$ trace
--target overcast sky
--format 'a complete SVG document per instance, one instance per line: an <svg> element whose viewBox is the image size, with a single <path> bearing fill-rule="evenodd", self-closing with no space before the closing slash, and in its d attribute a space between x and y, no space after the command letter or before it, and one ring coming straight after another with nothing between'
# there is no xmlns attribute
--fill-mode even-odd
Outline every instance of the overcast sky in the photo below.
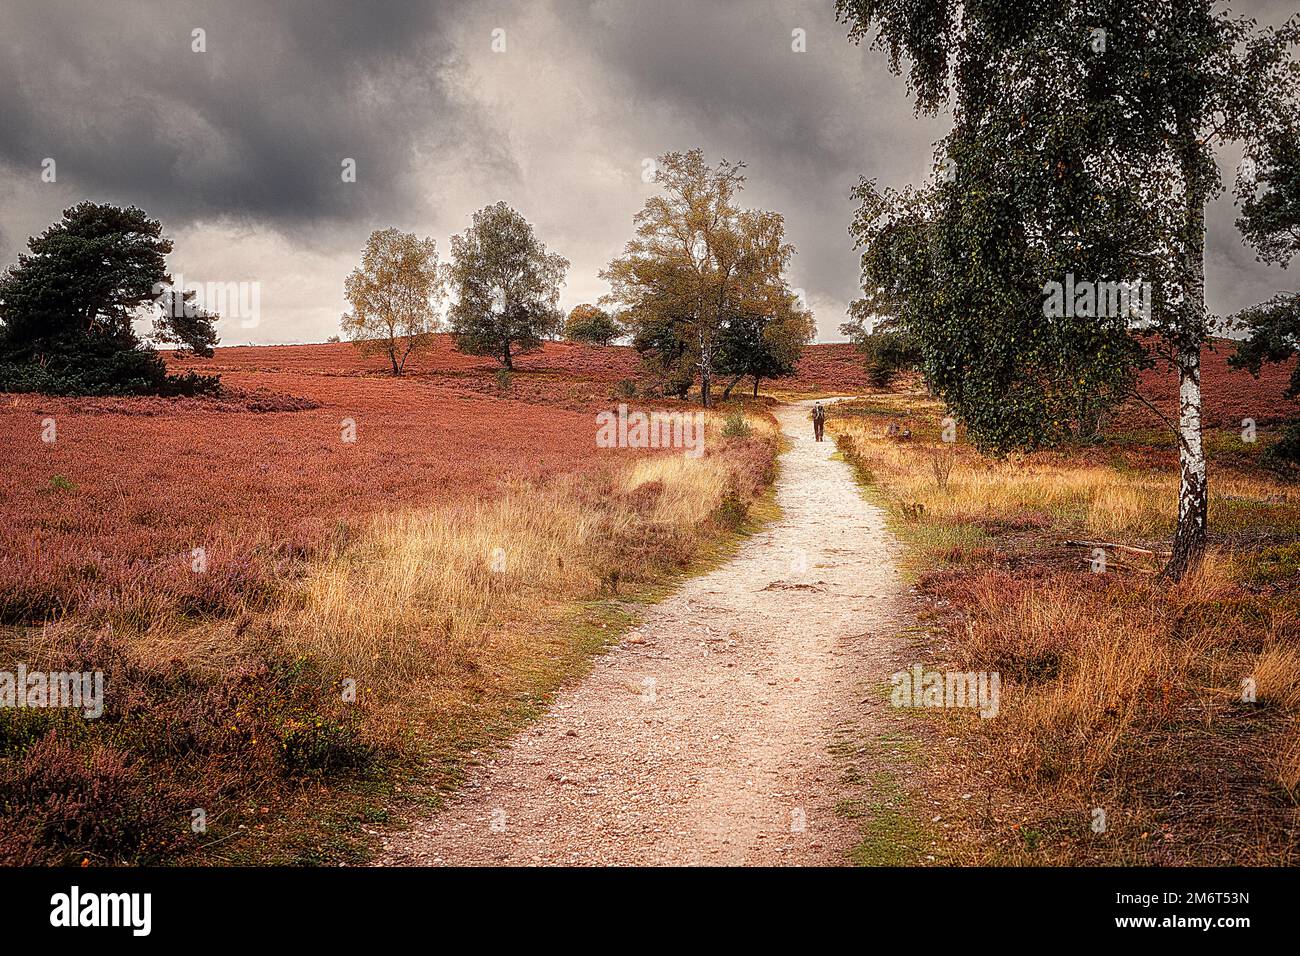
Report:
<svg viewBox="0 0 1300 956"><path fill-rule="evenodd" d="M503 199L526 215L548 247L572 260L561 303L566 309L608 291L597 274L630 237L633 216L656 187L642 180L643 161L667 151L703 147L710 161L723 157L748 163L745 204L780 211L798 251L789 277L817 314L821 340L836 340L848 301L857 294L857 258L846 230L853 211L847 192L861 174L895 187L925 179L944 120L915 118L903 81L890 75L882 54L848 44L831 0L476 0L472 2L269 0L4 0L0 17L0 263L12 262L27 240L81 198L142 206L176 240L170 268L186 282L260 282L262 318L254 328L230 318L218 326L224 344L321 341L338 331L344 281L371 231L392 225L436 239L442 256L475 209ZM1229 312L1297 284L1293 276L1258 264L1235 233L1230 198L1210 210L1207 296L1212 311ZM1292 0L1257 0L1232 7L1277 24L1296 9ZM344 183L340 172L344 158L356 160L356 183ZM55 160L56 182L41 181L45 159ZM205 30L206 52L192 52L195 29ZM1225 153L1221 164L1229 181L1239 156ZM805 31L806 53L792 50L794 30Z"/></svg>

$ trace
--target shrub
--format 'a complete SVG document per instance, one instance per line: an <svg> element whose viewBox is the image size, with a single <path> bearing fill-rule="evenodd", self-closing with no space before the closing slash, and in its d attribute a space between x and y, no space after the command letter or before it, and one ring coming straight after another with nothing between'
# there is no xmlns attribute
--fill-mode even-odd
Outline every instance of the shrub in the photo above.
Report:
<svg viewBox="0 0 1300 956"><path fill-rule="evenodd" d="M112 348L88 338L80 342L59 342L42 351L39 362L13 353L0 359L0 391L75 396L142 395L189 396L217 394L220 390L220 376L201 374L191 371L178 375L168 373L165 361L154 351L141 348Z"/></svg>
<svg viewBox="0 0 1300 956"><path fill-rule="evenodd" d="M732 412L726 419L722 434L728 438L748 438L752 433L752 429L742 412Z"/></svg>
<svg viewBox="0 0 1300 956"><path fill-rule="evenodd" d="M1267 448L1260 459L1265 465L1283 477L1293 479L1300 475L1300 422L1293 422L1286 425L1277 441Z"/></svg>
<svg viewBox="0 0 1300 956"><path fill-rule="evenodd" d="M140 308L161 302L158 290L171 283L164 264L173 242L162 234L161 224L134 206L128 209L86 201L65 210L62 219L28 242L29 251L0 275L0 391L78 395L143 394L188 395L216 392L217 379L192 373L171 377L161 356L138 338L131 320ZM154 317L154 338L209 357L217 338L213 324L218 316L190 308L165 309ZM168 292L170 306L190 305L191 293Z"/></svg>
<svg viewBox="0 0 1300 956"><path fill-rule="evenodd" d="M626 333L619 321L602 309L589 304L581 304L573 308L565 322L563 330L565 338L571 341L599 345L608 345Z"/></svg>
<svg viewBox="0 0 1300 956"><path fill-rule="evenodd" d="M23 757L0 765L0 862L10 865L66 864L79 862L86 857L109 863L155 857L159 849L175 843L188 829L184 824L197 795L182 793L161 780L148 778L120 752L110 746L96 745L84 750L62 740L52 731L30 748Z"/></svg>
<svg viewBox="0 0 1300 956"><path fill-rule="evenodd" d="M733 479L729 484L714 513L714 519L720 526L733 530L739 530L749 518L749 503L742 497L736 484Z"/></svg>
<svg viewBox="0 0 1300 956"><path fill-rule="evenodd" d="M309 776L361 770L371 765L376 755L375 748L361 738L360 722L356 719L333 720L309 714L291 718L284 723L281 729L281 758L285 772L293 776Z"/></svg>

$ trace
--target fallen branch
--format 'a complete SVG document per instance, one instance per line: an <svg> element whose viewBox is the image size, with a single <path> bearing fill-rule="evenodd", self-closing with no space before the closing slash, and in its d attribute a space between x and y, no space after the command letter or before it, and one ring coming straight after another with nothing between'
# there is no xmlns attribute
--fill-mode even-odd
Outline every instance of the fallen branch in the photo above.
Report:
<svg viewBox="0 0 1300 956"><path fill-rule="evenodd" d="M1062 543L1066 546L1101 548L1115 550L1120 552L1136 554L1153 557L1157 557L1172 554L1168 551L1156 550L1111 542L1080 540L1067 540Z"/></svg>

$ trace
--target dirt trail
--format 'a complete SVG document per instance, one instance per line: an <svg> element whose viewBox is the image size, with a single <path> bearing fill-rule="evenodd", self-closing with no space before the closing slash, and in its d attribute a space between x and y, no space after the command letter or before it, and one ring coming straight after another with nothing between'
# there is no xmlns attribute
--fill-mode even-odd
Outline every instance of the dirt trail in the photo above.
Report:
<svg viewBox="0 0 1300 956"><path fill-rule="evenodd" d="M873 689L887 679L902 588L894 563L895 545L884 527L883 513L860 497L848 464L833 458L834 442L814 443L808 405L780 406L776 415L793 445L783 458L776 493L783 517L750 539L725 566L686 582L676 594L650 610L643 625L597 661L589 677L561 694L548 715L479 768L441 813L387 839L383 864L646 864L839 864L860 838L854 822L833 812L845 785L830 748L836 727L846 720L869 720L881 706Z"/></svg>

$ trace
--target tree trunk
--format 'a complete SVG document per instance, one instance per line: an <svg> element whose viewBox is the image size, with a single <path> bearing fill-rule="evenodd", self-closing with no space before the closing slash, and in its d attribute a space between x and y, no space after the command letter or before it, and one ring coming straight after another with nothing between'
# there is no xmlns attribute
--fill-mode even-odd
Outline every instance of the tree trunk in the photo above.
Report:
<svg viewBox="0 0 1300 956"><path fill-rule="evenodd" d="M743 376L743 372L733 378L724 389L723 400L728 400L733 389Z"/></svg>
<svg viewBox="0 0 1300 956"><path fill-rule="evenodd" d="M698 339L700 344L699 361L701 376L701 402L703 407L707 408L711 406L712 362L712 343L706 333L701 320L698 335Z"/></svg>
<svg viewBox="0 0 1300 956"><path fill-rule="evenodd" d="M401 369L397 361L395 346L390 346L388 353L392 367L393 375L396 377L401 375Z"/></svg>
<svg viewBox="0 0 1300 956"><path fill-rule="evenodd" d="M503 353L503 364L505 369L509 371L513 371L511 350L509 341L507 341L504 346Z"/></svg>
<svg viewBox="0 0 1300 956"><path fill-rule="evenodd" d="M1204 294L1205 193L1199 184L1197 169L1198 155L1194 137L1185 133L1186 145L1183 152L1182 170L1185 186L1185 206L1181 272L1184 299L1182 325L1176 343L1176 363L1179 373L1179 410L1178 427L1180 470L1179 510L1171 558L1163 573L1166 578L1178 580L1200 563L1205 551L1207 536L1208 498L1206 461L1202 441L1202 397L1200 379L1201 345L1207 333Z"/></svg>
<svg viewBox="0 0 1300 956"><path fill-rule="evenodd" d="M1179 408L1180 484L1178 518L1170 560L1164 571L1166 577L1177 580L1200 563L1205 550L1207 534L1208 498L1206 462L1202 441L1200 366L1200 347L1180 349L1177 359L1179 374Z"/></svg>
<svg viewBox="0 0 1300 956"><path fill-rule="evenodd" d="M757 375L754 376L753 391L753 397L756 399L759 393L759 389L760 377Z"/></svg>

